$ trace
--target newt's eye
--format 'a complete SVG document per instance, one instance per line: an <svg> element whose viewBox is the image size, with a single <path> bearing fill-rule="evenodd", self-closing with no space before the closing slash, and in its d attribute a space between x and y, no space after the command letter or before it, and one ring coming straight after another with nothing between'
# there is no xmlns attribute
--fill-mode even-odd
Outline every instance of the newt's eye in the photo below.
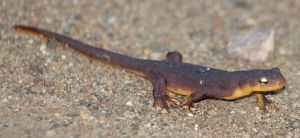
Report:
<svg viewBox="0 0 300 138"><path fill-rule="evenodd" d="M268 82L267 78L263 77L261 78L260 79L260 83L264 85L266 85Z"/></svg>

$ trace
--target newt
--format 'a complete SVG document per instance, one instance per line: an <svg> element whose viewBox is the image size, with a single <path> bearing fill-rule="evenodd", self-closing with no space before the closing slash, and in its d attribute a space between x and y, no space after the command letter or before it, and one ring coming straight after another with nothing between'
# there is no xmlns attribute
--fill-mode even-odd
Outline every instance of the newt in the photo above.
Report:
<svg viewBox="0 0 300 138"><path fill-rule="evenodd" d="M261 110L266 111L266 106L273 103L266 98L265 94L283 89L286 85L286 81L279 68L246 70L236 71L229 71L207 67L200 65L189 64L182 61L182 56L178 51L168 52L165 59L160 61L156 60L134 58L129 56L123 55L100 48L95 47L63 35L46 30L28 26L16 25L15 29L35 34L40 35L47 39L53 39L68 46L85 55L93 58L105 64L111 65L142 77L152 82L153 88L153 97L154 99L153 106L159 106L168 111L170 106L179 107L179 101L174 96L170 96L168 92L186 96L184 102L180 105L184 107L190 112L193 104L206 99L215 99L232 100L241 98L250 95L255 95L257 100L258 105Z"/></svg>

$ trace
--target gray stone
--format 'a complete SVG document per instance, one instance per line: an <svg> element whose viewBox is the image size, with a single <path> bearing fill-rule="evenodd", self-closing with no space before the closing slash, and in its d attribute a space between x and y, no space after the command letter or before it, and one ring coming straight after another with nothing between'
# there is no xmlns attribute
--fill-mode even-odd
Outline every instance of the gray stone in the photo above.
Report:
<svg viewBox="0 0 300 138"><path fill-rule="evenodd" d="M228 45L227 52L232 56L237 58L242 59L248 60L252 62L262 62L267 60L269 54L273 51L274 47L274 32L272 29L264 28L255 28L243 34L239 34L230 38Z"/></svg>

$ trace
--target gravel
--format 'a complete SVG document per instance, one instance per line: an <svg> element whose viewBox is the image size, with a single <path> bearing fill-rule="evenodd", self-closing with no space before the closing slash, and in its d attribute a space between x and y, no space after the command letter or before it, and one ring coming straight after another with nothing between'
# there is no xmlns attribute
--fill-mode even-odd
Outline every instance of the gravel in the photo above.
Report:
<svg viewBox="0 0 300 138"><path fill-rule="evenodd" d="M81 1L75 0L71 1L51 0L53 1L28 0L24 1L2 0L0 11L0 137L300 137L299 121L300 117L300 83L299 79L300 59L300 13L299 2L295 0L276 1L242 0L231 0L219 1L215 0L167 1L103 1L99 0ZM212 100L206 100L196 104L192 114L181 108L171 108L171 114L159 108L153 108L152 87L150 82L132 74L99 63L53 41L48 43L40 37L31 35L16 31L11 27L16 24L25 24L42 28L64 34L92 45L134 57L162 59L167 51L180 51L183 56L183 61L228 70L245 70L250 69L279 67L288 81L286 89L279 93L268 96L280 110L264 113L258 110L255 97L247 97L234 101ZM264 63L251 63L247 61L237 61L226 53L226 46L231 35L257 27L273 28L276 33L274 37L274 51ZM178 96L179 100L184 100L183 96Z"/></svg>

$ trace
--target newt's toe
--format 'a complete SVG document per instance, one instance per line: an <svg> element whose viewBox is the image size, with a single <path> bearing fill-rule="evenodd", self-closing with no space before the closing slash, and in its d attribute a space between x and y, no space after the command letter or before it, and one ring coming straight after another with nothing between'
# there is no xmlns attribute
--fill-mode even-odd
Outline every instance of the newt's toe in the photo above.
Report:
<svg viewBox="0 0 300 138"><path fill-rule="evenodd" d="M163 96L165 97L155 98L154 100L153 107L160 106L162 108L167 110L167 112L170 112L169 104L170 105L174 107L178 107L178 105L179 101L177 99L169 97L170 96Z"/></svg>
<svg viewBox="0 0 300 138"><path fill-rule="evenodd" d="M193 113L191 109L193 106L191 103L186 102L182 104L181 107L185 108L188 112Z"/></svg>
<svg viewBox="0 0 300 138"><path fill-rule="evenodd" d="M275 112L279 110L276 106L275 103L266 99L267 100L263 100L263 102L260 102L258 103L259 109L265 113L268 112Z"/></svg>
<svg viewBox="0 0 300 138"><path fill-rule="evenodd" d="M161 99L156 99L155 101L154 99L153 107L157 107L158 106L164 109L168 112L170 112L170 109L166 101Z"/></svg>
<svg viewBox="0 0 300 138"><path fill-rule="evenodd" d="M179 101L176 99L172 97L173 98L170 97L168 101L169 101L170 105L177 108L179 107L180 101Z"/></svg>
<svg viewBox="0 0 300 138"><path fill-rule="evenodd" d="M269 112L275 112L279 110L279 109L276 105L276 104L272 102L268 102L268 104L267 102L263 108L260 108L264 113Z"/></svg>

